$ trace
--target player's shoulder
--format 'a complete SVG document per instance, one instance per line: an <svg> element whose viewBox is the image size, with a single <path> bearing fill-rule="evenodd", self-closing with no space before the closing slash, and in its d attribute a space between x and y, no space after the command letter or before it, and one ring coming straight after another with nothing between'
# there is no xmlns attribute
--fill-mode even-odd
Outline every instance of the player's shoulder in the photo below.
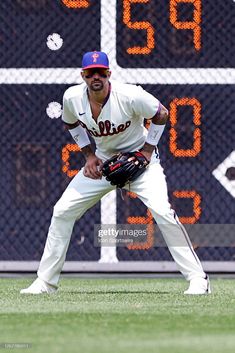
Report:
<svg viewBox="0 0 235 353"><path fill-rule="evenodd" d="M70 100L76 97L77 98L82 98L84 94L86 91L86 87L85 83L80 83L82 84L75 85L68 88L64 93L64 99L66 100Z"/></svg>
<svg viewBox="0 0 235 353"><path fill-rule="evenodd" d="M143 90L143 88L141 86L132 84L124 83L115 80L111 80L112 90L115 93L119 95L124 97L131 98L138 96Z"/></svg>

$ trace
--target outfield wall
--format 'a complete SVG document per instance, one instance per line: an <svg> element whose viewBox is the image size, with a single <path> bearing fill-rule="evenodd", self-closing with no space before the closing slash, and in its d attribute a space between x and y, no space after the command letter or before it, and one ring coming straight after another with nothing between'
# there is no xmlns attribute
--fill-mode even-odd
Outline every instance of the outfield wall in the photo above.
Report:
<svg viewBox="0 0 235 353"><path fill-rule="evenodd" d="M198 255L212 269L229 271L234 269L235 253L234 249L235 241L235 155L234 144L235 126L234 122L235 70L234 48L235 4L232 0L215 4L213 0L194 0L185 2L180 0L116 0L56 0L6 0L0 2L0 76L1 116L0 179L0 270L15 270L26 267L35 269L43 251L53 207L68 183L83 165L84 160L78 148L64 128L60 120L63 93L67 87L81 82L80 74L81 56L85 51L102 50L109 54L113 78L129 83L140 84L148 91L158 97L169 110L170 119L159 146L159 152L168 182L170 201L184 224L218 225L214 233L205 231L204 239L193 242ZM67 256L68 267L78 271L96 266L98 270L105 264L98 264L102 250L94 245L94 224L153 224L153 219L149 212L133 194L113 192L85 214L76 224ZM137 272L141 262L149 270L149 262L158 271L167 271L166 264L172 269L171 257L167 249L158 243L158 236L151 233L145 242L136 246L121 247L103 250L111 262L115 255L121 263L106 267L112 271L114 267L128 270L130 261L136 262Z"/></svg>

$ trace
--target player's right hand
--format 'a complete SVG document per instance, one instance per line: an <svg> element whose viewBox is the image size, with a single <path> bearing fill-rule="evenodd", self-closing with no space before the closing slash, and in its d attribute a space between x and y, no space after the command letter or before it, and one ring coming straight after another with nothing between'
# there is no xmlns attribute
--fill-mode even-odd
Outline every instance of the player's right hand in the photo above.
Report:
<svg viewBox="0 0 235 353"><path fill-rule="evenodd" d="M90 155L87 159L84 167L83 174L87 177L94 179L101 179L102 177L102 167L103 163L101 159L100 159L95 155Z"/></svg>

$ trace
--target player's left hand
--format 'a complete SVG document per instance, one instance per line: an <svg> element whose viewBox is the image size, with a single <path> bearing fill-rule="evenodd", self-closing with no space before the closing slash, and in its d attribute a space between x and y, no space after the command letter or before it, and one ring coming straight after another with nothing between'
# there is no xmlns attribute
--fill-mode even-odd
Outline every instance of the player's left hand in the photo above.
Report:
<svg viewBox="0 0 235 353"><path fill-rule="evenodd" d="M126 184L135 180L145 171L149 164L149 161L145 157L140 151L136 151L132 152L120 152L104 162L102 169L103 174L107 180L112 184L110 185L115 185L120 188L124 187Z"/></svg>

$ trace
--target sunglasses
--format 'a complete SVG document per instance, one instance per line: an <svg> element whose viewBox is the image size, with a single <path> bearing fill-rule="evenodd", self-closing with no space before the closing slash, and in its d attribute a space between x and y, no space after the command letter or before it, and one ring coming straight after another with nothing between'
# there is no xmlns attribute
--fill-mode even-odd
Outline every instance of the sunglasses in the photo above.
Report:
<svg viewBox="0 0 235 353"><path fill-rule="evenodd" d="M109 70L108 69L98 68L93 68L89 69L84 69L83 71L85 78L89 79L90 78L91 78L96 74L94 73L98 73L100 77L105 78L107 78Z"/></svg>

